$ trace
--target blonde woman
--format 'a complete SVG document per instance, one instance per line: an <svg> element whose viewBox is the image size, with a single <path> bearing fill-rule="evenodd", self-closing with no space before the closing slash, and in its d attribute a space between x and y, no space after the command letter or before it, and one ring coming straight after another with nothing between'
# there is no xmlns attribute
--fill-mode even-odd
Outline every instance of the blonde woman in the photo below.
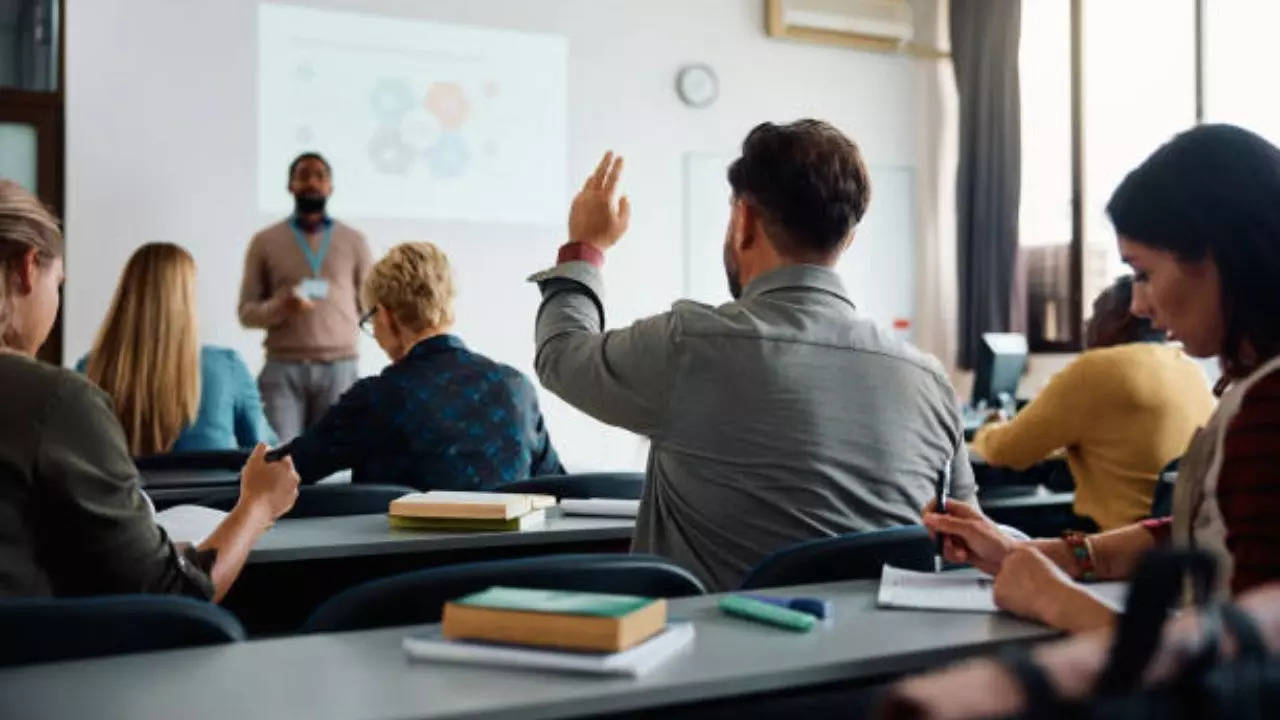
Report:
<svg viewBox="0 0 1280 720"><path fill-rule="evenodd" d="M154 521L109 396L74 372L37 361L34 356L47 337L56 317L63 274L63 243L56 221L38 201L15 183L0 180L0 386L5 400L0 405L0 540L0 597L97 594L135 592L178 593L221 599L237 577L253 544L272 522L294 505L299 478L288 461L266 462L266 445L258 445L242 470L240 500L225 520L198 548L174 545Z"/></svg>
<svg viewBox="0 0 1280 720"><path fill-rule="evenodd" d="M239 354L232 349L197 345L196 300L195 294L196 272L194 260L186 250L174 244L154 243L141 246L129 259L90 355L76 366L111 396L134 457L176 451L252 448L259 442L274 444L277 440L267 421L257 387Z"/></svg>
<svg viewBox="0 0 1280 720"><path fill-rule="evenodd" d="M362 287L363 305L371 309L360 323L363 329L371 322L373 335L393 363L378 376L359 380L314 426L290 444L290 452L304 482L312 482L338 470L352 469L354 482L405 484L424 489L487 489L533 475L563 472L540 413L534 386L521 372L470 350L452 333L454 286L447 257L438 247L426 242L398 245L372 268Z"/></svg>

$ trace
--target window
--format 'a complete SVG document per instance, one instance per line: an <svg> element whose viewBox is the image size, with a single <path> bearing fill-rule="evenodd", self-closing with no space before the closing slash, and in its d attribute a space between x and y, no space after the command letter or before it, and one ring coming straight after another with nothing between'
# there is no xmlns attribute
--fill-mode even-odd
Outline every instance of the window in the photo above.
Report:
<svg viewBox="0 0 1280 720"><path fill-rule="evenodd" d="M1038 351L1071 341L1071 253L1073 236L1072 200L1073 196L1071 93L1071 3L1064 0L1023 2L1018 70L1020 74L1022 159L1019 222L1020 263L1026 273L1027 331L1030 346Z"/></svg>
<svg viewBox="0 0 1280 720"><path fill-rule="evenodd" d="M1280 21L1280 3L1251 0L1211 0L1206 3L1202 26L1204 49L1203 68L1205 121L1231 123L1255 131L1273 143L1280 144L1280 95L1270 90L1270 74L1280 60L1280 48L1275 39L1275 29Z"/></svg>
<svg viewBox="0 0 1280 720"><path fill-rule="evenodd" d="M1026 274L1027 332L1032 352L1074 351L1081 349L1083 322L1095 296L1127 269L1119 259L1114 231L1105 213L1106 202L1124 176L1171 136L1194 125L1197 119L1197 6L1202 1L1212 9L1219 2L1247 18L1220 21L1226 44L1242 44L1235 25L1252 25L1256 39L1243 44L1266 44L1265 32L1280 16L1280 3L1268 7L1271 23L1250 11L1261 6L1247 0L1027 0L1023 3L1019 61L1022 121L1022 171L1019 225L1020 264ZM1257 96L1257 59L1231 60L1223 53L1218 71L1233 77L1236 95L1223 94L1219 106L1241 115L1266 115L1280 137L1280 102ZM1251 80L1243 73L1242 66L1255 69ZM1280 50L1269 60L1280 59Z"/></svg>
<svg viewBox="0 0 1280 720"><path fill-rule="evenodd" d="M1125 175L1176 134L1193 126L1196 121L1196 41L1195 0L1087 0L1082 6L1083 170L1083 218L1082 301L1086 316L1094 298L1118 276L1129 272L1119 257L1114 229L1105 213L1106 203Z"/></svg>

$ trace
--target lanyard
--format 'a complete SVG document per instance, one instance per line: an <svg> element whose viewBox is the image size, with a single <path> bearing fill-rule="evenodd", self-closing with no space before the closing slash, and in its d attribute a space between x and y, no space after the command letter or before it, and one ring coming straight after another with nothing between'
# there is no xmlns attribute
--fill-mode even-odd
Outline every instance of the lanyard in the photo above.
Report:
<svg viewBox="0 0 1280 720"><path fill-rule="evenodd" d="M292 218L289 223L298 244L302 250L314 277L320 277L323 262L330 245L332 229L332 223L325 224L325 229L319 250L313 253L310 244L299 228L296 218Z"/></svg>

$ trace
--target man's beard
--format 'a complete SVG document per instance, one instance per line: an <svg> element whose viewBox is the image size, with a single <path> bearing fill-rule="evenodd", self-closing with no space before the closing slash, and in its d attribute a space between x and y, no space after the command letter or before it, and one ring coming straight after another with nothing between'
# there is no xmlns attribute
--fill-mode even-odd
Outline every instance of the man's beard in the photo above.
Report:
<svg viewBox="0 0 1280 720"><path fill-rule="evenodd" d="M325 196L316 194L299 194L295 196L295 215L310 215L324 213L327 199Z"/></svg>
<svg viewBox="0 0 1280 720"><path fill-rule="evenodd" d="M740 299L742 292L739 269L733 256L730 245L726 243L724 249L724 265L729 291L734 300Z"/></svg>

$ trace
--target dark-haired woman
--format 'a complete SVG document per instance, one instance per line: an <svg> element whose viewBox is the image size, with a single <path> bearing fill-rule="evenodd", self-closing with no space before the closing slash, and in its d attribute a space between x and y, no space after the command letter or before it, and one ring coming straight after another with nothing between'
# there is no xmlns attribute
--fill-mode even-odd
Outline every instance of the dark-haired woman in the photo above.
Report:
<svg viewBox="0 0 1280 720"><path fill-rule="evenodd" d="M1197 357L1219 356L1224 372L1218 409L1193 440L1184 458L1175 492L1173 516L1088 536L1072 535L1060 540L1009 541L977 510L958 502L948 504L947 516L925 509L924 524L945 536L946 556L954 562L969 562L996 576L996 602L1007 610L1071 631L1107 626L1114 620L1114 611L1072 583L1071 578L1126 578L1143 552L1164 542L1206 550L1218 558L1220 591L1236 594L1280 576L1280 393L1280 150L1255 134L1232 126L1207 124L1181 134L1162 147L1126 177L1107 204L1123 258L1135 271L1132 313L1147 318Z"/></svg>

